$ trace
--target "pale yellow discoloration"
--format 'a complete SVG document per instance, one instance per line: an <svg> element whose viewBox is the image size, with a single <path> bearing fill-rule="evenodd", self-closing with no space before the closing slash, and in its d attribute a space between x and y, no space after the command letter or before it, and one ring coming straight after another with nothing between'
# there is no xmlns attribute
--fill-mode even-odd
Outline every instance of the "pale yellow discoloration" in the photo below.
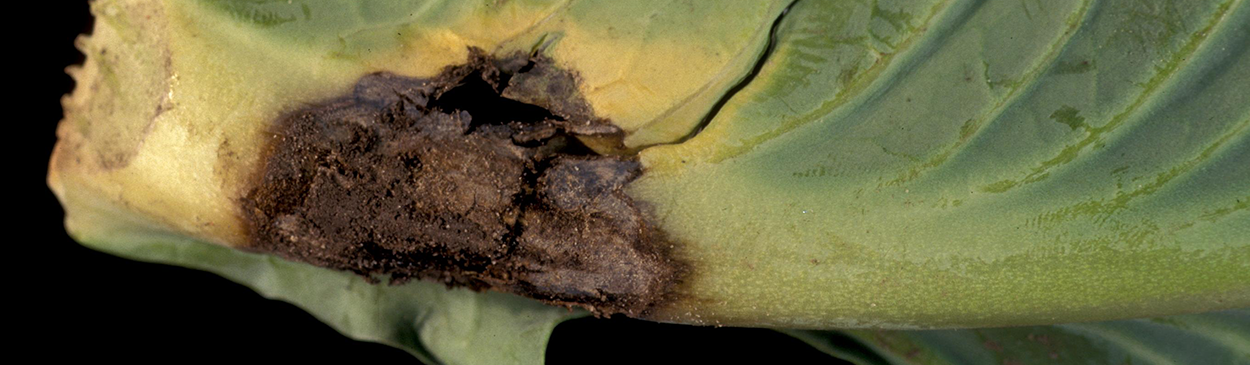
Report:
<svg viewBox="0 0 1250 365"><path fill-rule="evenodd" d="M348 92L359 76L382 71L417 77L433 76L447 66L465 61L470 46L502 54L543 50L561 66L581 74L582 90L595 112L630 133L626 141L633 147L671 141L687 134L728 86L743 76L766 43L767 29L784 3L730 4L710 10L680 2L574 3L560 1L448 2L347 4L311 1L295 3L101 0L92 4L99 20L93 35L79 40L87 63L70 71L81 86L65 100L66 118L58 133L61 141L53 157L49 183L66 207L68 230L81 240L102 239L124 229L132 234L175 234L231 246L246 245L245 228L237 207L261 161L270 123L286 112Z"/></svg>
<svg viewBox="0 0 1250 365"><path fill-rule="evenodd" d="M173 233L230 246L245 245L245 228L237 204L260 161L269 123L286 111L347 92L360 75L384 70L417 76L433 75L446 66L466 59L468 46L490 46L526 28L523 19L541 19L548 9L519 7L506 13L508 21L486 22L487 13L467 13L450 27L413 30L403 46L351 56L279 44L259 36L248 25L208 16L198 4L186 2L99 1L92 6L100 20L92 36L80 38L79 46L88 56L84 65L69 70L81 87L65 99L66 119L57 132L60 139L50 165L49 184L66 207L68 230L82 240L112 236L118 229L159 234ZM483 28L474 24L493 24Z"/></svg>
<svg viewBox="0 0 1250 365"><path fill-rule="evenodd" d="M695 6L681 2L641 2L636 4L580 2L533 29L532 34L544 34L547 38L528 36L504 47L521 49L534 43L533 39L543 39L552 45L547 53L567 69L578 71L583 80L582 91L599 116L607 118L628 133L625 144L632 148L671 142L688 134L732 85L744 77L767 46L770 27L787 2L774 1L753 3L732 2L713 7Z"/></svg>

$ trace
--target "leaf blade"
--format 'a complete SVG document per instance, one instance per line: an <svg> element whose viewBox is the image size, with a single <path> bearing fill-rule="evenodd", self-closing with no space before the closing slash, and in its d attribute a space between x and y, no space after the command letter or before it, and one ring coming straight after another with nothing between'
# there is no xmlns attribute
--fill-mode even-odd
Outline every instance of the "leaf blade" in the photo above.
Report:
<svg viewBox="0 0 1250 365"><path fill-rule="evenodd" d="M823 331L782 331L809 342L826 353L861 364L921 365L952 364L1106 364L1250 364L1250 313L1245 310L1228 311L1147 319L1010 328L918 331L854 330L841 332ZM843 354L871 350L885 362L860 362ZM859 343L834 342L840 335L858 339Z"/></svg>
<svg viewBox="0 0 1250 365"><path fill-rule="evenodd" d="M88 247L136 260L183 266L212 272L249 287L268 298L290 302L349 337L361 340L379 342L406 350L424 362L434 364L540 364L544 363L546 344L551 332L559 322L586 314L546 305L533 300L496 292L477 293L466 289L450 289L435 283L416 281L400 285L372 284L355 275L288 261L272 256L255 254L166 234L152 233L137 234L127 233L119 237L78 239Z"/></svg>

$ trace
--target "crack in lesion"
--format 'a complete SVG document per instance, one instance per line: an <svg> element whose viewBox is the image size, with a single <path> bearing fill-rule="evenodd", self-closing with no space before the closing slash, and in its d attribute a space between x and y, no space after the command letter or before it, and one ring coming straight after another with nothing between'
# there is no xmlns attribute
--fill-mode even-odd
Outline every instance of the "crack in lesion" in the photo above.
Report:
<svg viewBox="0 0 1250 365"><path fill-rule="evenodd" d="M681 144L693 138L709 126L727 103L756 79L775 51L779 43L779 32L780 26L794 8L801 0L794 0L783 9L770 26L768 37L768 42L764 50L757 59L748 73L739 81L727 90L713 105L701 120L690 132L674 141L666 144Z"/></svg>

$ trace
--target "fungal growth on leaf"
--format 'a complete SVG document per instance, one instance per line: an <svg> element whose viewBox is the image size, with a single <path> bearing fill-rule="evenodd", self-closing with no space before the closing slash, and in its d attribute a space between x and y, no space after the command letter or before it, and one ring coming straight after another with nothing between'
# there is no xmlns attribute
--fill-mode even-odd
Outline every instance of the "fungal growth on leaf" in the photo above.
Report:
<svg viewBox="0 0 1250 365"><path fill-rule="evenodd" d="M581 305L601 315L621 313L638 317L663 297L680 274L680 265L664 252L666 245L622 187L640 173L640 164L624 156L599 155L579 142L579 136L620 136L620 129L593 117L576 90L576 75L555 68L549 59L518 54L499 60L472 49L469 64L451 67L433 79L415 79L384 73L364 76L351 95L295 111L275 125L274 146L257 185L243 201L252 227L252 250L274 252L290 259L391 280L432 279L454 285L510 291L563 305Z"/></svg>
<svg viewBox="0 0 1250 365"><path fill-rule="evenodd" d="M275 127L272 147L256 187L243 200L252 230L252 250L274 253L290 259L396 282L412 279L432 279L452 285L507 291L563 305L579 305L601 315L620 313L639 317L664 298L680 275L681 266L666 253L667 245L622 187L640 174L640 164L634 158L598 154L581 143L578 137L620 138L619 129L595 117L577 93L575 74L558 69L548 58L518 54L497 60L474 48L468 64L450 67L433 79L409 78L386 73L369 74L358 82L352 94L288 113Z"/></svg>

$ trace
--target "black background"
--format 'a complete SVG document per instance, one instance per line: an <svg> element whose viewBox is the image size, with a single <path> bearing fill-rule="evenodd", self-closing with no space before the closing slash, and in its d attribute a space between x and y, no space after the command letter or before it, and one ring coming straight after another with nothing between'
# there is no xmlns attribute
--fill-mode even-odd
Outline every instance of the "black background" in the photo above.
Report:
<svg viewBox="0 0 1250 365"><path fill-rule="evenodd" d="M199 360L210 361L393 361L412 364L416 360L404 351L382 345L349 340L292 305L264 299L247 288L208 273L171 266L135 262L92 251L73 242L62 228L63 211L43 181L55 136L55 126L61 117L60 98L74 87L64 68L83 60L73 45L74 38L92 28L86 1L37 1L14 13L13 21L21 24L8 59L16 59L9 86L17 95L6 97L10 116L5 124L19 129L8 131L10 156L18 156L25 169L13 174L24 186L12 195L9 206L20 224L7 227L6 272L20 292L4 296L19 308L10 312L19 327L7 327L21 338L12 348L48 359L79 361L110 359L146 362ZM785 335L762 329L706 328L657 324L631 320L589 318L566 322L557 328L548 349L549 364L710 362L755 363L828 363L834 360Z"/></svg>

